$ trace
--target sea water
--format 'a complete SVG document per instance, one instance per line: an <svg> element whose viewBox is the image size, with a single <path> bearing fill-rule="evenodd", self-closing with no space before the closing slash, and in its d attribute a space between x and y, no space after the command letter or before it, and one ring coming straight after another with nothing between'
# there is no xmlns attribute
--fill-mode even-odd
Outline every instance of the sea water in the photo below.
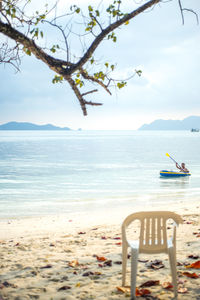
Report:
<svg viewBox="0 0 200 300"><path fill-rule="evenodd" d="M131 205L132 207L141 206L150 207L159 203L185 202L200 199L200 133L194 133L187 131L83 131L0 131L0 218L32 216L79 212L83 213L103 209L109 211L115 207L122 208ZM181 178L160 178L159 171L163 169L172 170L176 169L174 162L165 153L169 153L178 163L185 162L192 175L191 177Z"/></svg>

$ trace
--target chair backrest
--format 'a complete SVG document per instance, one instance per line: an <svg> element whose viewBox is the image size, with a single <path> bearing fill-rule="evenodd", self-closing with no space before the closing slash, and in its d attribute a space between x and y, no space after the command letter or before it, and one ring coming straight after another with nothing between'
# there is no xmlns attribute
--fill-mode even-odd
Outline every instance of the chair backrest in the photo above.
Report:
<svg viewBox="0 0 200 300"><path fill-rule="evenodd" d="M175 225L182 223L182 218L177 214L173 212L167 211L147 211L145 212L140 212L134 213L128 216L124 221L122 225L122 242L127 244L126 229L133 221L138 220L140 221L139 248L139 252L148 253L152 253L167 252L167 220L172 219L175 223ZM173 237L172 241L175 245L176 235L176 230L174 227Z"/></svg>

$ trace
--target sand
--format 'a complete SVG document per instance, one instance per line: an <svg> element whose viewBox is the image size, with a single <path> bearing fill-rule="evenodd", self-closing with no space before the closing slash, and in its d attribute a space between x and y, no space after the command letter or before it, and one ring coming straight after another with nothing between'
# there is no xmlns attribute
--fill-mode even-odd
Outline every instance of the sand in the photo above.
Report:
<svg viewBox="0 0 200 300"><path fill-rule="evenodd" d="M88 299L111 300L130 299L130 289L121 290L121 223L126 216L135 211L129 208L125 210L121 209L114 213L105 211L103 215L98 213L78 215L70 215L34 217L5 220L0 220L0 300L21 300L30 299L59 300ZM178 299L200 299L200 269L186 268L186 266L200 260L200 227L199 206L198 202L185 204L181 202L170 206L170 210L180 214L185 222L179 226L177 233L177 266L179 286ZM151 293L144 299L173 299L173 290L164 288L163 284L171 280L168 258L165 254L153 256L140 254L139 258L137 282L137 286L141 291L141 285L150 280L158 281L156 286L145 287ZM160 260L164 266L159 269L152 269L150 261ZM129 286L130 276L130 259L128 259L127 284ZM151 207L151 209L169 210L166 204L161 207ZM196 278L187 277L185 272L196 273ZM145 297L138 297L139 300Z"/></svg>

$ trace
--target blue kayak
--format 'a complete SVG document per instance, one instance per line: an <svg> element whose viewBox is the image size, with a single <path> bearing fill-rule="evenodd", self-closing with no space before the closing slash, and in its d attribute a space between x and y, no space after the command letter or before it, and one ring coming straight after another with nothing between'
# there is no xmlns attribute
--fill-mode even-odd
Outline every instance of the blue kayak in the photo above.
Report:
<svg viewBox="0 0 200 300"><path fill-rule="evenodd" d="M160 176L163 177L184 177L191 176L191 174L189 173L180 172L172 171L165 170L161 170L160 172Z"/></svg>

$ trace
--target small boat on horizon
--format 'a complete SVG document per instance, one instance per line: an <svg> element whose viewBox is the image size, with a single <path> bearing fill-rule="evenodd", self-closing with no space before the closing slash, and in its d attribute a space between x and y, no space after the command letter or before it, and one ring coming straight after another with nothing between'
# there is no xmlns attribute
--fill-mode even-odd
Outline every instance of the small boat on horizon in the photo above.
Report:
<svg viewBox="0 0 200 300"><path fill-rule="evenodd" d="M192 127L191 132L199 132L199 129L197 128L193 128Z"/></svg>

